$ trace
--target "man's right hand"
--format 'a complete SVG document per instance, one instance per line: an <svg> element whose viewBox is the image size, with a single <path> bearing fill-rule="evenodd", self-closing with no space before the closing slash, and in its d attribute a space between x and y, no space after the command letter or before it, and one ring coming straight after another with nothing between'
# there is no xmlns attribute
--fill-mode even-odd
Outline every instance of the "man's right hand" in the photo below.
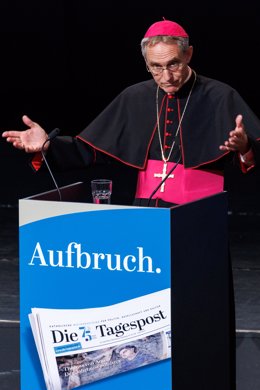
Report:
<svg viewBox="0 0 260 390"><path fill-rule="evenodd" d="M6 141L13 144L14 147L18 149L23 150L28 153L33 153L41 151L42 146L47 139L48 135L42 127L37 123L32 121L28 116L24 115L22 119L25 125L29 127L29 128L23 131L18 131L14 130L6 131L2 134L2 137L6 138ZM46 143L45 151L47 149L50 143Z"/></svg>

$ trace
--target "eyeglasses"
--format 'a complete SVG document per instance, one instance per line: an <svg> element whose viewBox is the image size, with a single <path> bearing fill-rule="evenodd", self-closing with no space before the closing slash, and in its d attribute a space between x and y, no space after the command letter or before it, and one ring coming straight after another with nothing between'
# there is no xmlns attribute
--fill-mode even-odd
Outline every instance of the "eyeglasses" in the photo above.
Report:
<svg viewBox="0 0 260 390"><path fill-rule="evenodd" d="M154 75L158 75L162 74L164 70L166 70L170 72L175 72L179 70L183 65L183 63L181 62L174 62L165 66L159 65L152 65L148 66L148 71L149 71Z"/></svg>

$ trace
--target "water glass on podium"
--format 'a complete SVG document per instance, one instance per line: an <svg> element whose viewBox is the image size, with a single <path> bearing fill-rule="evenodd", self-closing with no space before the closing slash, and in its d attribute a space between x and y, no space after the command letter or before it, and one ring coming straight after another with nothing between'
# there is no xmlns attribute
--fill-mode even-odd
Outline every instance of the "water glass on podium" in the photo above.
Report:
<svg viewBox="0 0 260 390"><path fill-rule="evenodd" d="M96 179L91 181L91 192L92 190L93 203L98 204L110 204L111 200L112 188L112 180L106 179Z"/></svg>

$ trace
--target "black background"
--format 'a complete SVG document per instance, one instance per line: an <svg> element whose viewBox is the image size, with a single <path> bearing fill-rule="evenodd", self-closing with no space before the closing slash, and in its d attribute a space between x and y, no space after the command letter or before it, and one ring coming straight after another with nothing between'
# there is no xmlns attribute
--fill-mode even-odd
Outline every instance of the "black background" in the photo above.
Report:
<svg viewBox="0 0 260 390"><path fill-rule="evenodd" d="M149 25L163 18L173 20L181 24L190 36L190 42L194 47L194 54L191 65L199 73L225 82L236 88L260 118L260 85L259 62L260 37L259 30L260 21L257 1L240 3L230 2L176 2L144 1L121 2L118 6L112 2L91 2L84 0L26 0L22 1L1 0L0 9L1 118L0 123L1 132L8 129L25 129L21 117L25 113L49 132L55 127L59 127L63 134L77 135L124 87L149 78L140 51L140 41ZM13 148L1 138L0 145L0 175L1 179L0 204L16 204L19 198L54 188L48 172L34 173L28 164L29 156ZM229 178L232 185L231 195L233 207L238 210L247 210L255 212L259 210L260 177L257 173L242 178L242 174ZM87 171L73 171L64 173L57 173L56 178L59 185L89 178ZM130 174L127 179L131 180Z"/></svg>

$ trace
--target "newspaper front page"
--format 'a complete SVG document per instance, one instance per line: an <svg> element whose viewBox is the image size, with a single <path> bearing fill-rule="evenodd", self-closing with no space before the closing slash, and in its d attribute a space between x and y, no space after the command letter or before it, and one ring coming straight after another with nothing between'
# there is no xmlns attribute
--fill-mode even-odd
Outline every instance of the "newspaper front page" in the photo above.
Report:
<svg viewBox="0 0 260 390"><path fill-rule="evenodd" d="M129 371L145 365L152 364L171 357L171 337L170 288L109 306L96 308L67 310L61 309L32 308L29 318L42 368L47 390L67 390L109 377Z"/></svg>

